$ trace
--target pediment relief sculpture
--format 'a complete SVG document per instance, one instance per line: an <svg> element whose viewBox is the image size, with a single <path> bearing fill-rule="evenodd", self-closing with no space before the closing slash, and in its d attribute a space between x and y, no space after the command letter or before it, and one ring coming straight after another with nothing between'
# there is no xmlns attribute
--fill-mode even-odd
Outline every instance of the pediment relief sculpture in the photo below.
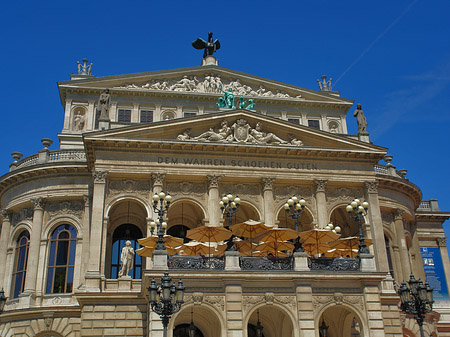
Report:
<svg viewBox="0 0 450 337"><path fill-rule="evenodd" d="M222 94L221 86L232 89L233 93L237 96L272 97L279 98L294 98L304 100L304 98L299 94L289 93L283 90L274 88L275 89L270 90L261 84L257 87L241 83L240 79L235 79L223 80L219 75L207 74L203 77L191 76L184 75L180 80L157 79L141 84L130 84L118 87L119 88L134 89L143 89L163 91L211 93Z"/></svg>
<svg viewBox="0 0 450 337"><path fill-rule="evenodd" d="M289 142L272 133L263 131L261 122L257 122L254 128L250 126L246 119L240 118L230 127L227 120L222 120L220 126L215 129L211 128L197 136L191 136L191 129L186 129L182 134L177 135L177 140L186 141L218 142L235 143L247 143L267 145L278 145L299 146L303 146L303 142L290 133L289 136Z"/></svg>

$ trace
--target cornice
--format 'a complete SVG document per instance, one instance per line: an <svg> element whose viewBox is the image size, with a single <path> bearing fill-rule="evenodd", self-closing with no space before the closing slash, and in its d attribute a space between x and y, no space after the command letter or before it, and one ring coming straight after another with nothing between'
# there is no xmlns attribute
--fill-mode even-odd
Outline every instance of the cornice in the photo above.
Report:
<svg viewBox="0 0 450 337"><path fill-rule="evenodd" d="M379 189L389 189L398 191L402 191L405 196L414 200L414 209L418 208L422 199L422 192L418 186L404 179L380 174L376 174L376 177L379 184Z"/></svg>

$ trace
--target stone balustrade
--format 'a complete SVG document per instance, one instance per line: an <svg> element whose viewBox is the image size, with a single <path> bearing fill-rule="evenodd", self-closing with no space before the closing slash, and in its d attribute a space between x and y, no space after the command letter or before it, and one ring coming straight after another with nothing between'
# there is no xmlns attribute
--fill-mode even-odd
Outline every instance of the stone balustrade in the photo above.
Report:
<svg viewBox="0 0 450 337"><path fill-rule="evenodd" d="M17 162L17 164L11 167L11 171L21 168L33 166L38 164L42 164L50 162L86 162L86 155L84 150L55 150L53 151L49 151L44 153L44 157L40 154L35 154L27 157Z"/></svg>

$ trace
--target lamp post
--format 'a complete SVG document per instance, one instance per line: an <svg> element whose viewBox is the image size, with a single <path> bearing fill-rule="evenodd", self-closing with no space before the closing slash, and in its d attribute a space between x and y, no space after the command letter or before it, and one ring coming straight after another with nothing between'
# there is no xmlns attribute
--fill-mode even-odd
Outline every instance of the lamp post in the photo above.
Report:
<svg viewBox="0 0 450 337"><path fill-rule="evenodd" d="M2 290L0 292L0 315L3 311L6 303L7 298L4 293L3 287Z"/></svg>
<svg viewBox="0 0 450 337"><path fill-rule="evenodd" d="M322 320L322 322L319 328L320 336L323 337L327 337L327 331L329 327L329 326L326 325L324 320Z"/></svg>
<svg viewBox="0 0 450 337"><path fill-rule="evenodd" d="M193 319L193 307L191 310L191 320L190 324L188 328L188 337L195 337L196 332L197 330L194 324Z"/></svg>
<svg viewBox="0 0 450 337"><path fill-rule="evenodd" d="M263 335L262 330L263 332L263 327L260 322L259 315L259 309L257 312L257 324L255 328L256 328L256 337L262 337Z"/></svg>
<svg viewBox="0 0 450 337"><path fill-rule="evenodd" d="M232 218L237 212L239 208L240 204L240 199L237 195L235 198L232 194L228 193L228 194L223 196L221 201L219 202L220 208L222 212L228 219L228 230L232 223Z"/></svg>
<svg viewBox="0 0 450 337"><path fill-rule="evenodd" d="M433 297L433 287L432 289L426 281L425 285L420 279L417 281L412 273L408 282L409 288L405 282L403 282L397 292L400 297L401 301L401 309L404 313L413 315L419 325L421 337L424 337L423 324L425 314L426 314L432 311L432 307L434 302Z"/></svg>
<svg viewBox="0 0 450 337"><path fill-rule="evenodd" d="M154 226L157 226L157 230L158 240L156 245L155 250L165 250L166 248L164 244L163 238L167 224L163 219L164 216L168 211L172 198L169 193L165 194L162 190L159 194L155 193L152 198L153 200L153 209L155 213L157 213L158 217L156 221L150 223L153 234Z"/></svg>
<svg viewBox="0 0 450 337"><path fill-rule="evenodd" d="M354 220L358 223L359 231L359 239L360 243L359 246L358 255L362 253L368 255L369 251L365 243L363 234L362 229L362 222L363 218L367 213L368 208L369 204L368 202L362 202L358 199L354 199L348 206L347 204L346 210L349 214L349 216L354 218Z"/></svg>
<svg viewBox="0 0 450 337"><path fill-rule="evenodd" d="M285 211L287 216L291 217L294 221L295 227L295 231L299 232L298 231L298 227L299 219L305 207L306 201L302 198L299 199L298 197L294 195L288 199L284 206Z"/></svg>
<svg viewBox="0 0 450 337"><path fill-rule="evenodd" d="M179 280L178 285L171 284L171 278L166 271L161 278L161 284L157 286L155 279L152 280L147 288L149 293L149 302L151 306L151 309L161 317L163 326L163 336L167 337L167 327L171 316L179 311L184 301L183 299L185 288L181 279Z"/></svg>

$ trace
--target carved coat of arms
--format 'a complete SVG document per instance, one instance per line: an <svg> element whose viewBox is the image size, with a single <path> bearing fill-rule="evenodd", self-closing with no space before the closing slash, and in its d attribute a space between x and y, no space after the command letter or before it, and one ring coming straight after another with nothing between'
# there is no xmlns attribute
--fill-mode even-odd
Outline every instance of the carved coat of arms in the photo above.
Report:
<svg viewBox="0 0 450 337"><path fill-rule="evenodd" d="M234 139L238 142L247 142L249 139L250 134L249 133L250 126L245 119L239 119L232 125L231 129L232 128L234 132Z"/></svg>

